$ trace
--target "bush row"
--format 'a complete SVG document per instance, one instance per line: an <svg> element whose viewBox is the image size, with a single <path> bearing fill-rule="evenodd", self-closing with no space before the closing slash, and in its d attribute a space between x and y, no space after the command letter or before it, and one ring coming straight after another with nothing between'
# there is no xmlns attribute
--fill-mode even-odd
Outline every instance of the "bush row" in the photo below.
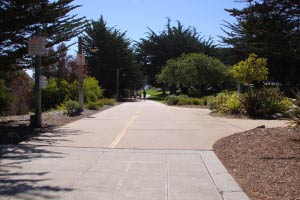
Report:
<svg viewBox="0 0 300 200"><path fill-rule="evenodd" d="M42 90L42 105L44 110L47 110L55 108L60 108L62 104L63 104L69 100L77 101L78 99L78 83L77 81L71 82L69 82L63 79L54 78L50 78L47 83L46 88ZM84 99L86 103L93 102L94 102L103 97L103 89L98 85L98 81L95 78L91 77L87 77L84 81Z"/></svg>
<svg viewBox="0 0 300 200"><path fill-rule="evenodd" d="M208 96L200 98L191 98L185 95L173 96L168 96L165 100L168 105L199 105L208 106L211 110L215 110L220 113L229 114L245 114L251 117L256 118L263 118L274 117L275 114L279 114L286 115L287 111L294 105L293 101L282 94L278 88L264 88L256 89L250 88L246 93L240 94L236 92L222 92L215 96Z"/></svg>
<svg viewBox="0 0 300 200"><path fill-rule="evenodd" d="M97 110L103 106L106 105L114 105L115 101L116 103L115 99L98 99L98 100L93 102L89 102L86 104L86 108L92 110Z"/></svg>

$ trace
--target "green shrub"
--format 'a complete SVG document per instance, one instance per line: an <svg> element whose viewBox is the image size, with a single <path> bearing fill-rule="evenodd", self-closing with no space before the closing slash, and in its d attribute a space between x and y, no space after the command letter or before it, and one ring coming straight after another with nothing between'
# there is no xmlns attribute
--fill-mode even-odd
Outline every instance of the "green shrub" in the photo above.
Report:
<svg viewBox="0 0 300 200"><path fill-rule="evenodd" d="M189 100L188 96L184 95L180 95L177 97L178 99L177 105L189 105L193 103Z"/></svg>
<svg viewBox="0 0 300 200"><path fill-rule="evenodd" d="M289 110L290 107L294 105L291 99L285 97L285 98L282 99L278 104L280 111L283 113Z"/></svg>
<svg viewBox="0 0 300 200"><path fill-rule="evenodd" d="M229 96L226 102L227 113L228 111L231 114L237 114L241 113L241 103L238 95L236 94L232 94L234 95Z"/></svg>
<svg viewBox="0 0 300 200"><path fill-rule="evenodd" d="M13 96L8 90L6 87L5 82L4 80L0 80L0 114L1 114L6 111L9 110L11 104L13 100Z"/></svg>
<svg viewBox="0 0 300 200"><path fill-rule="evenodd" d="M217 108L217 103L216 98L211 98L208 104L206 105L208 105L210 110L216 110Z"/></svg>
<svg viewBox="0 0 300 200"><path fill-rule="evenodd" d="M170 95L171 96L167 96L165 100L168 106L169 105L177 105L177 104L179 100L180 99L176 96Z"/></svg>
<svg viewBox="0 0 300 200"><path fill-rule="evenodd" d="M103 106L104 105L114 105L115 101L116 103L115 99L98 99L97 101L93 102L89 102L86 104L86 108L92 110L97 110Z"/></svg>
<svg viewBox="0 0 300 200"><path fill-rule="evenodd" d="M252 89L253 88L249 89L247 93L243 94L240 99L242 107L243 107L248 115L252 117L268 117L276 113L280 113L281 112L279 104L279 102L283 100L283 98L282 94L278 88L270 88Z"/></svg>
<svg viewBox="0 0 300 200"><path fill-rule="evenodd" d="M84 94L85 102L89 103L90 102L94 102L103 97L103 89L99 86L99 82L93 77L88 76L84 81Z"/></svg>
<svg viewBox="0 0 300 200"><path fill-rule="evenodd" d="M102 99L98 99L97 102L98 103L101 105L110 105L111 106L115 104L116 102L116 100L114 99L109 99L106 98Z"/></svg>
<svg viewBox="0 0 300 200"><path fill-rule="evenodd" d="M43 108L47 110L58 106L67 100L72 99L77 99L78 94L77 90L78 92L77 86L75 82L71 83L63 79L54 78L50 78L47 82L46 88L42 90L42 104Z"/></svg>
<svg viewBox="0 0 300 200"><path fill-rule="evenodd" d="M241 113L241 103L238 94L235 92L221 92L223 93L219 93L216 97L210 97L210 108L216 110L221 113L228 114L237 114Z"/></svg>
<svg viewBox="0 0 300 200"><path fill-rule="evenodd" d="M203 102L205 106L209 106L209 108L211 104L215 104L216 102L216 98L213 96L207 96L203 98Z"/></svg>
<svg viewBox="0 0 300 200"><path fill-rule="evenodd" d="M86 108L90 110L97 110L104 105L100 104L102 103L96 102L89 102L86 104Z"/></svg>
<svg viewBox="0 0 300 200"><path fill-rule="evenodd" d="M286 112L289 117L290 117L291 121L291 125L295 125L298 129L300 126L300 93L298 89L295 93L294 91L296 98L296 100L295 105L293 105L290 107L289 108L287 112Z"/></svg>
<svg viewBox="0 0 300 200"><path fill-rule="evenodd" d="M79 114L82 110L81 110L79 102L70 100L69 100L65 102L65 106L67 110L68 115L75 115Z"/></svg>
<svg viewBox="0 0 300 200"><path fill-rule="evenodd" d="M192 99L192 104L195 105L202 105L204 104L200 101L202 100L196 99Z"/></svg>
<svg viewBox="0 0 300 200"><path fill-rule="evenodd" d="M66 80L58 78L50 78L47 82L46 88L42 90L42 104L43 108L47 110L58 107L68 100L77 100L78 98L78 81L70 82ZM100 97L101 99L103 95L103 89L98 85L98 81L95 78L91 77L87 77L84 81L84 98L86 103L93 102L97 101Z"/></svg>

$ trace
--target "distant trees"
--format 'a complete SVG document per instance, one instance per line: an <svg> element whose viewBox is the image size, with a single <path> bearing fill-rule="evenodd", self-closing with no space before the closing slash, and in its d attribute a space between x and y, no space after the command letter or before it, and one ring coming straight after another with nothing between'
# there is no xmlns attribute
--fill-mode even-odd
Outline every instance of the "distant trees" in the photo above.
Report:
<svg viewBox="0 0 300 200"><path fill-rule="evenodd" d="M41 0L0 0L0 25L1 29L0 34L0 77L4 78L9 72L30 67L30 59L26 59L28 38L36 34L38 29L42 29L42 34L47 37L47 47L51 47L64 41L68 41L82 32L85 22L84 18L79 18L75 15L69 13L80 6L70 4L75 0L61 0L57 1Z"/></svg>
<svg viewBox="0 0 300 200"><path fill-rule="evenodd" d="M99 84L105 89L104 96L111 96L115 94L116 88L116 77L117 69L120 68L120 91L124 89L138 89L142 87L143 83L143 78L141 73L140 66L135 61L135 56L131 47L131 42L126 36L126 32L122 32L114 27L108 27L103 17L96 21L92 20L87 27L83 35L84 49L87 56L88 62L88 73L99 81ZM97 47L98 51L94 52L91 51L90 47Z"/></svg>
<svg viewBox="0 0 300 200"><path fill-rule="evenodd" d="M75 71L76 65L76 61L74 57L70 55L67 54L67 46L63 43L59 44L56 49L52 48L48 49L48 54L47 58L44 59L43 66L43 75L49 78L53 77L66 79L69 80L75 80L76 78Z"/></svg>
<svg viewBox="0 0 300 200"><path fill-rule="evenodd" d="M172 26L169 18L166 27L162 32L156 33L153 30L149 29L146 38L142 38L136 45L136 49L138 57L138 61L142 64L144 72L148 77L148 82L153 85L157 85L155 77L160 72L162 67L166 64L168 60L173 59L179 57L184 53L203 53L208 55L212 54L215 47L211 39L206 40L202 38L195 28L191 27L190 26L186 28L178 21L176 26Z"/></svg>
<svg viewBox="0 0 300 200"><path fill-rule="evenodd" d="M204 54L191 53L189 54L184 54L180 57L175 59L171 59L167 61L167 64L163 66L161 72L157 77L158 82L163 83L169 86L174 86L181 89L183 92L187 90L192 87L197 89L198 91L203 92L209 87L219 87L226 79L228 72L228 67L224 65L221 61L215 58L208 56Z"/></svg>
<svg viewBox="0 0 300 200"><path fill-rule="evenodd" d="M236 23L226 23L227 30L225 30L226 36L222 37L223 42L233 47L233 52L241 60L246 58L251 53L255 53L259 56L264 57L268 59L269 76L271 81L277 81L286 84L299 84L300 82L299 75L300 77L300 2L292 0L246 0L242 2L247 2L247 6L242 9L227 9L231 16L235 17L237 21Z"/></svg>

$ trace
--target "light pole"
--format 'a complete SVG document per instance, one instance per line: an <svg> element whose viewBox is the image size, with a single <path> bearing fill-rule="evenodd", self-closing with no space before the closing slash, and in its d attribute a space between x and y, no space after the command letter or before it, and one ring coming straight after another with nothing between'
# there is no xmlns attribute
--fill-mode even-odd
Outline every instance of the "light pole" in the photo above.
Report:
<svg viewBox="0 0 300 200"><path fill-rule="evenodd" d="M78 47L77 64L77 68L78 82L78 93L80 108L82 111L84 108L84 88L83 81L85 74L85 56L83 54L82 42L82 38L80 36L78 39Z"/></svg>
<svg viewBox="0 0 300 200"><path fill-rule="evenodd" d="M77 61L76 65L77 65L76 71L78 78L78 98L80 106L80 109L83 110L84 108L84 79L86 75L87 71L87 66L85 60L85 56L83 53L83 45L82 38L80 37L78 37L78 48ZM90 51L94 53L98 51L98 48L94 46L90 48Z"/></svg>

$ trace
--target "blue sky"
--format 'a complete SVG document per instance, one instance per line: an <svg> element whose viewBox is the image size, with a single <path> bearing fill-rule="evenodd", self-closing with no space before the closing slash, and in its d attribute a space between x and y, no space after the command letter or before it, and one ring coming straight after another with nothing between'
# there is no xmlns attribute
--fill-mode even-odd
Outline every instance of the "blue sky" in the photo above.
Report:
<svg viewBox="0 0 300 200"><path fill-rule="evenodd" d="M103 15L109 26L115 26L123 31L127 31L127 37L133 40L138 40L143 37L144 37L148 27L157 32L163 30L167 20L168 16L175 24L177 19L185 26L194 26L204 37L213 36L216 41L220 40L217 36L224 34L221 29L224 20L233 22L234 18L230 17L228 13L223 10L226 8L239 8L243 7L243 4L234 2L236 0L75 0L74 4L83 6L73 11L80 16L85 16L89 19L98 20L102 14ZM74 54L76 49L74 46L70 53Z"/></svg>

